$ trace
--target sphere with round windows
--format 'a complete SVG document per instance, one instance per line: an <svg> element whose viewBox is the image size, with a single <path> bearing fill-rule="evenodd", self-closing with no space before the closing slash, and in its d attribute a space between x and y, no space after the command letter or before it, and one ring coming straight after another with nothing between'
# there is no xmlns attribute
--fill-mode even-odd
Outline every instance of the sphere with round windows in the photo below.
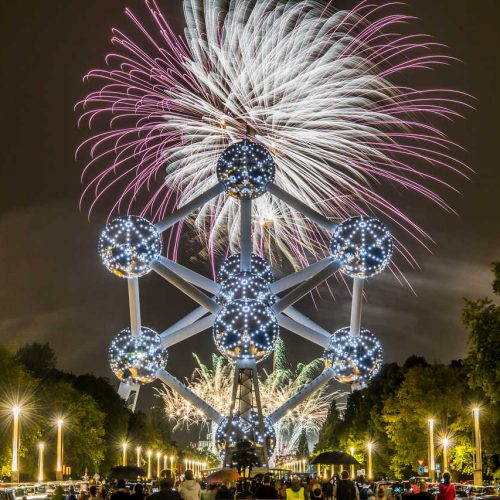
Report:
<svg viewBox="0 0 500 500"><path fill-rule="evenodd" d="M123 329L112 341L109 348L108 356L111 369L120 381L129 384L145 384L153 382L156 378L156 374L157 370L164 367L167 361L167 352L162 346L160 336L150 328L142 327L140 335L134 336L129 328Z"/></svg>
<svg viewBox="0 0 500 500"><path fill-rule="evenodd" d="M268 282L261 278L251 273L242 272L234 275L223 282L217 301L220 305L224 306L236 300L248 301L250 300L261 302L268 306L274 303L275 296L271 293Z"/></svg>
<svg viewBox="0 0 500 500"><path fill-rule="evenodd" d="M240 254L238 253L232 255L225 260L220 267L215 280L220 284L223 284L230 278L241 273L240 264ZM267 260L252 252L251 257L251 264L250 273L270 284L274 281L274 276L271 268Z"/></svg>
<svg viewBox="0 0 500 500"><path fill-rule="evenodd" d="M279 336L279 327L275 315L270 308L261 302L254 300L247 301L233 301L221 309L215 319L213 329L213 337L219 352L232 362L238 359L254 359L259 363L273 352L276 341Z"/></svg>
<svg viewBox="0 0 500 500"><path fill-rule="evenodd" d="M229 417L224 417L218 426L216 432L216 443L217 449L222 459L224 459L226 446L229 444L229 448L234 448L240 440L247 440L256 446L262 446L265 441L269 456L273 453L276 442L276 435L273 425L268 417L263 417L264 435L261 430L257 411L252 410L249 414L247 420L239 416L233 416L229 427Z"/></svg>
<svg viewBox="0 0 500 500"><path fill-rule="evenodd" d="M113 273L122 278L135 278L147 274L151 269L151 262L159 257L162 249L161 237L155 226L144 218L130 215L118 218L109 223L100 235L98 249L100 256L105 266Z"/></svg>
<svg viewBox="0 0 500 500"><path fill-rule="evenodd" d="M218 179L225 187L227 194L237 199L254 199L265 193L268 184L274 180L275 174L275 166L273 158L267 149L260 145L245 139L245 140L230 145L220 156L217 164L216 171Z"/></svg>
<svg viewBox="0 0 500 500"><path fill-rule="evenodd" d="M383 353L379 340L368 330L362 327L358 336L351 335L349 326L336 331L331 337L329 345L324 353L325 367L334 369L334 377L338 382L353 384L362 384L367 382L375 375L379 372L383 361Z"/></svg>
<svg viewBox="0 0 500 500"><path fill-rule="evenodd" d="M391 234L385 225L377 219L369 217L354 217L343 222L334 229L332 241L332 255L340 264L340 270L349 277L368 278L381 272L389 264L393 251L393 240Z"/></svg>

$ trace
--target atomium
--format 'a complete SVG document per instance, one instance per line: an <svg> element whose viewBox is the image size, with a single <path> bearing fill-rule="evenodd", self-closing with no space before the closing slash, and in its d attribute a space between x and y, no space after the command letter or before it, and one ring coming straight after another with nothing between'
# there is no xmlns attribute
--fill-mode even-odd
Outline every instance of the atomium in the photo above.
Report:
<svg viewBox="0 0 500 500"><path fill-rule="evenodd" d="M271 309L264 304L254 300L235 301L222 308L215 319L213 330L214 341L218 349L225 357L231 361L238 359L255 359L258 363L271 354L274 349L276 341L279 335L279 327L275 316Z"/></svg>
<svg viewBox="0 0 500 500"><path fill-rule="evenodd" d="M151 269L150 265L151 261L159 257L162 249L161 237L155 226L145 219L140 217L130 215L125 217L118 218L109 223L99 236L98 251L105 266L116 275L123 278L133 278L142 276L148 273Z"/></svg>
<svg viewBox="0 0 500 500"><path fill-rule="evenodd" d="M241 258L239 253L232 255L225 260L220 267L215 280L220 284L224 284L228 279L240 273L240 260ZM252 253L251 256L251 262L250 273L270 284L274 281L274 275L268 261L256 254Z"/></svg>
<svg viewBox="0 0 500 500"><path fill-rule="evenodd" d="M274 161L270 153L263 147L246 139L237 143L231 145L220 155L217 165L216 171L218 179L224 186L228 195L238 199L255 199L265 193L268 184L274 180L275 172L275 166Z"/></svg>
<svg viewBox="0 0 500 500"><path fill-rule="evenodd" d="M376 219L368 217L354 217L343 222L334 229L332 243L332 253L334 258L339 261L341 271L350 277L367 278L380 273L389 263L392 255L393 247L392 237L386 226Z"/></svg>
<svg viewBox="0 0 500 500"><path fill-rule="evenodd" d="M268 282L262 278L251 273L241 272L230 277L222 284L220 292L217 298L217 302L223 307L234 301L258 301L263 303L268 306L272 305L275 300L275 296L271 293Z"/></svg>
<svg viewBox="0 0 500 500"><path fill-rule="evenodd" d="M267 446L268 453L272 454L274 450L276 442L276 435L273 425L268 417L263 417L264 436L260 428L258 414L256 411L250 411L248 420L243 419L241 416L234 416L229 427L229 418L225 416L218 426L216 432L216 442L217 448L222 459L224 459L224 454L228 439L230 448L234 448L239 440L248 440L259 447L263 445L264 439Z"/></svg>
<svg viewBox="0 0 500 500"><path fill-rule="evenodd" d="M140 336L134 336L129 328L122 329L115 338L111 342L108 353L108 357L111 368L114 373L120 381L129 384L145 384L153 382L156 378L156 372L165 366L167 361L167 352L162 346L160 336L154 331L146 327L142 327Z"/></svg>
<svg viewBox="0 0 500 500"><path fill-rule="evenodd" d="M324 360L327 368L332 368L334 372L334 378L338 381L344 383L364 383L369 381L380 369L383 359L383 353L380 343L370 331L364 328L361 328L360 334L356 336L351 335L349 326L336 331L331 337L329 345L324 353Z"/></svg>

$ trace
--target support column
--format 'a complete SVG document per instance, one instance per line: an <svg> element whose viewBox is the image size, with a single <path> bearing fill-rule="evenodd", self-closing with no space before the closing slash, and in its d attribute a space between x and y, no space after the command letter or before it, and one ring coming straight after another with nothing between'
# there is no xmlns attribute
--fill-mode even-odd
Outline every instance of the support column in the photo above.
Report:
<svg viewBox="0 0 500 500"><path fill-rule="evenodd" d="M350 329L350 336L356 337L360 335L361 323L362 302L363 298L364 279L360 278L354 278L353 281L352 304L351 308Z"/></svg>
<svg viewBox="0 0 500 500"><path fill-rule="evenodd" d="M252 244L252 203L251 199L242 199L240 202L240 272L251 272L251 254L253 245Z"/></svg>

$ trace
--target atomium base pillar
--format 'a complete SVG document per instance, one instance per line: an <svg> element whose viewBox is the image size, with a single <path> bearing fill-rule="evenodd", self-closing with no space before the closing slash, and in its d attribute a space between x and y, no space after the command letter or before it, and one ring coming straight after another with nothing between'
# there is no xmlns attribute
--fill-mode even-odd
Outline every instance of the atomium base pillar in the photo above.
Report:
<svg viewBox="0 0 500 500"><path fill-rule="evenodd" d="M135 412L139 391L140 385L136 384L131 385L121 382L118 391L119 396L125 401L126 406L130 411Z"/></svg>

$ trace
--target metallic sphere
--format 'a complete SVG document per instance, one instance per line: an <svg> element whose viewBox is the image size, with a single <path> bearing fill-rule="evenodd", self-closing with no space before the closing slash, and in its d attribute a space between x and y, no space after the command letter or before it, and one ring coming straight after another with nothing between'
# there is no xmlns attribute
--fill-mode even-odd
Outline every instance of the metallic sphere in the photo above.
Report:
<svg viewBox="0 0 500 500"><path fill-rule="evenodd" d="M246 139L228 147L221 155L218 161L216 170L218 179L225 187L227 194L238 199L254 199L262 195L266 190L268 184L274 180L275 172L275 166L274 161L270 153L263 147Z"/></svg>
<svg viewBox="0 0 500 500"><path fill-rule="evenodd" d="M248 301L249 300L261 302L268 306L273 305L275 296L270 292L269 283L262 278L256 276L250 273L243 272L234 275L229 278L222 284L220 293L217 298L217 302L221 305L224 306L236 300Z"/></svg>
<svg viewBox="0 0 500 500"><path fill-rule="evenodd" d="M238 253L232 255L223 262L217 274L216 281L220 284L224 284L225 281L234 276L240 274L240 254ZM273 273L269 264L265 259L253 253L251 255L251 273L257 277L261 278L269 284L274 281Z"/></svg>
<svg viewBox="0 0 500 500"><path fill-rule="evenodd" d="M383 359L383 352L379 341L369 330L362 328L359 336L351 336L349 326L336 331L331 337L329 345L324 353L324 360L327 368L333 367L334 373L334 377L338 382L354 384L355 383L362 384L367 382L375 375L379 372Z"/></svg>
<svg viewBox="0 0 500 500"><path fill-rule="evenodd" d="M146 384L152 382L156 379L156 374L157 370L164 367L167 361L167 352L162 346L160 336L154 331L146 327L142 327L140 335L136 337L132 335L130 328L123 329L112 341L109 348L108 355L109 362L112 370L119 380L128 384Z"/></svg>
<svg viewBox="0 0 500 500"><path fill-rule="evenodd" d="M273 425L268 417L263 417L264 437L261 431L257 412L253 410L248 414L248 421L240 416L234 416L231 421L231 426L228 425L229 421L228 417L223 418L216 431L216 442L217 448L222 459L224 458L228 438L229 440L229 447L235 447L239 440L247 440L251 442L256 446L262 446L265 439L269 456L273 453L276 442L276 435Z"/></svg>
<svg viewBox="0 0 500 500"><path fill-rule="evenodd" d="M133 278L142 276L148 273L151 269L150 265L151 261L159 257L162 249L161 237L155 226L143 218L129 215L125 217L118 218L109 223L101 233L98 245L98 251L105 266L116 275L123 278Z"/></svg>
<svg viewBox="0 0 500 500"><path fill-rule="evenodd" d="M332 241L332 253L334 258L340 262L342 272L351 277L367 278L378 274L389 264L393 250L393 242L391 234L385 225L376 219L368 217L355 217L345 221L335 228Z"/></svg>
<svg viewBox="0 0 500 500"><path fill-rule="evenodd" d="M239 359L255 359L258 363L271 354L274 349L276 341L279 335L279 327L275 316L271 309L261 302L255 300L241 301L233 301L221 309L215 320L213 330L214 340L219 351L227 358L232 361Z"/></svg>

